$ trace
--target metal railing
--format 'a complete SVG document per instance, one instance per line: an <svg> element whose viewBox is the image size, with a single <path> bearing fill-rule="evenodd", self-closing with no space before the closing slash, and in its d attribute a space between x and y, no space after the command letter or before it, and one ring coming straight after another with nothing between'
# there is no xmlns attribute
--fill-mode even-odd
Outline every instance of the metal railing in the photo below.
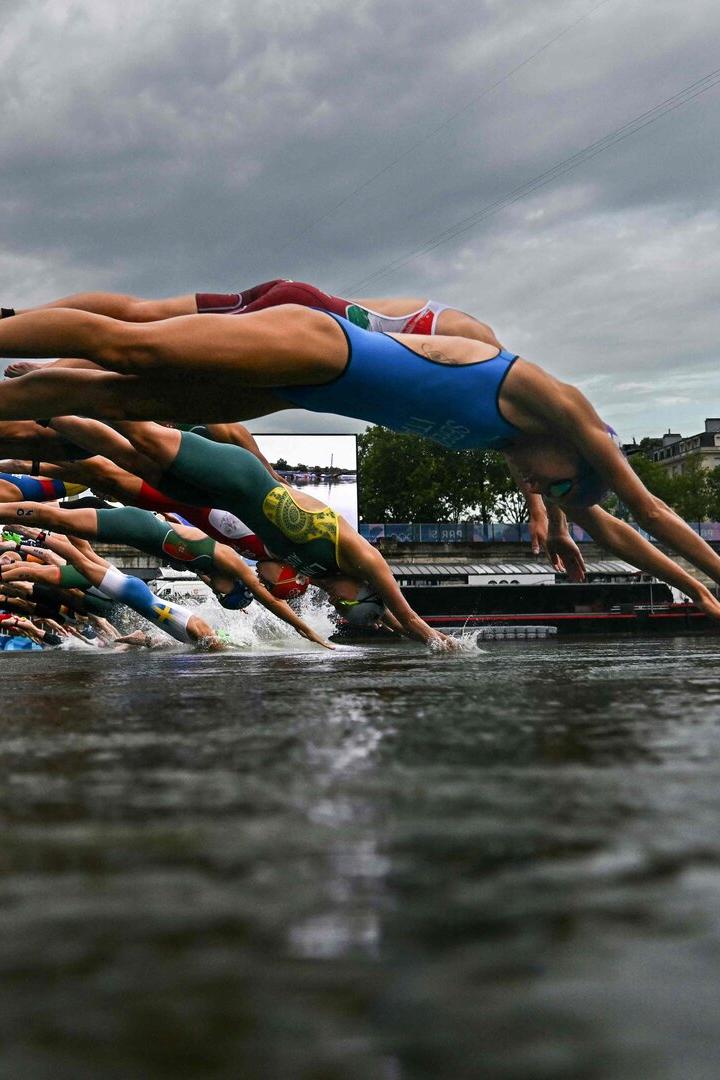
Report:
<svg viewBox="0 0 720 1080"><path fill-rule="evenodd" d="M358 528L361 535L370 541L393 540L399 543L427 543L450 544L483 543L521 543L530 541L529 525L503 522L486 524L474 522L454 523L386 523L382 524L360 523ZM706 541L720 543L720 522L704 522L700 523L689 523L691 528ZM591 542L592 538L581 528L574 524L570 526L573 538L578 542ZM643 530L633 525L640 535L652 541L653 537Z"/></svg>

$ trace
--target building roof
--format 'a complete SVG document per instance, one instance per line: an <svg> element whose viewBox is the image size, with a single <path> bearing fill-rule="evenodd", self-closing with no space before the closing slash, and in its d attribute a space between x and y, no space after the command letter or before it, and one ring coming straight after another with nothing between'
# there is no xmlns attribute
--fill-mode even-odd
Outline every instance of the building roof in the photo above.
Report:
<svg viewBox="0 0 720 1080"><path fill-rule="evenodd" d="M390 561L389 565L394 577L451 577L466 576L551 575L556 572L550 564L541 562L509 563L492 562L467 564L435 563L399 563ZM637 568L621 560L603 560L586 563L586 573L611 576L620 575L632 575L640 573Z"/></svg>

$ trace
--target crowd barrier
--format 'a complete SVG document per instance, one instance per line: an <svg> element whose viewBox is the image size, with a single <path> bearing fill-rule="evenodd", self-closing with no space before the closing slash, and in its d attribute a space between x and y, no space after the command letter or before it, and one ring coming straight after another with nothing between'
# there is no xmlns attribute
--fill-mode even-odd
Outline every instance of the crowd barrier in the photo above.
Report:
<svg viewBox="0 0 720 1080"><path fill-rule="evenodd" d="M359 533L371 542L390 539L400 543L435 543L442 544L485 543L521 543L530 541L529 523L492 523L462 522L458 523L388 523L382 524L360 523ZM720 542L720 523L716 522L690 523L691 529L707 541ZM591 542L592 538L581 528L573 524L571 530L573 538L579 542ZM646 531L633 526L646 539L654 539Z"/></svg>

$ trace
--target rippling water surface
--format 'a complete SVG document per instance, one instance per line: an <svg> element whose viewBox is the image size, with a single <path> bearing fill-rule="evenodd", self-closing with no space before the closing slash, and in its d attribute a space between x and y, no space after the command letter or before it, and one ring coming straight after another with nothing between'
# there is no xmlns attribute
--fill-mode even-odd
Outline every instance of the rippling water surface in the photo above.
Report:
<svg viewBox="0 0 720 1080"><path fill-rule="evenodd" d="M2 656L0 895L0 1030L4 1076L66 1078L202 1077L397 1080L408 1078L712 1078L718 1076L720 947L720 638L653 641L488 643L450 657L403 645L338 650L273 649L214 656L181 653L102 656L85 652Z"/></svg>

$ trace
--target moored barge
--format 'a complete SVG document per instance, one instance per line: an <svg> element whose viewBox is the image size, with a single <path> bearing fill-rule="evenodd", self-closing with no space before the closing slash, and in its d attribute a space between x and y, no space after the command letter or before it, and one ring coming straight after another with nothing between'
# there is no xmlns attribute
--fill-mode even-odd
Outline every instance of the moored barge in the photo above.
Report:
<svg viewBox="0 0 720 1080"><path fill-rule="evenodd" d="M445 630L492 626L539 625L556 627L559 635L636 633L640 634L717 632L717 624L692 604L676 596L668 585L652 578L618 559L587 563L587 580L581 584L570 584L547 563L390 563L391 569L409 603L430 625Z"/></svg>

